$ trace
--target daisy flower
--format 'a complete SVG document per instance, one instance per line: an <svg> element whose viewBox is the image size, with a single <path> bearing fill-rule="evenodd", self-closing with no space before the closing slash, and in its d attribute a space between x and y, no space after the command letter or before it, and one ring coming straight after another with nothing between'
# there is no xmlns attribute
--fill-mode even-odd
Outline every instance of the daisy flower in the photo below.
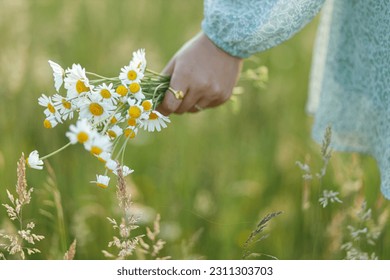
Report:
<svg viewBox="0 0 390 280"><path fill-rule="evenodd" d="M148 111L152 110L153 106L153 104L152 100L148 99L150 100L143 100L141 104L142 108L143 106L144 111Z"/></svg>
<svg viewBox="0 0 390 280"><path fill-rule="evenodd" d="M44 164L42 160L40 160L38 151L36 150L35 150L31 152L26 160L26 164L31 168L41 170L43 169L43 164Z"/></svg>
<svg viewBox="0 0 390 280"><path fill-rule="evenodd" d="M118 137L123 134L123 130L117 125L112 126L110 129L108 129L107 133L110 138L113 139L117 138Z"/></svg>
<svg viewBox="0 0 390 280"><path fill-rule="evenodd" d="M138 125L139 125L143 122L141 118L133 118L129 116L128 115L127 122L128 126L135 127Z"/></svg>
<svg viewBox="0 0 390 280"><path fill-rule="evenodd" d="M58 123L54 116L50 116L46 118L43 122L44 127L50 129L50 128L54 128Z"/></svg>
<svg viewBox="0 0 390 280"><path fill-rule="evenodd" d="M104 152L110 152L112 144L109 137L107 135L103 135L97 134L92 139L84 144L85 149L89 151L93 154L98 156L99 155Z"/></svg>
<svg viewBox="0 0 390 280"><path fill-rule="evenodd" d="M67 69L67 74L65 78L64 77L65 88L68 92L67 93L68 100L74 98L78 96L82 93L85 92L89 92L93 87L89 84L89 80L86 75L85 70L86 69L82 68L79 64L73 64L71 69Z"/></svg>
<svg viewBox="0 0 390 280"><path fill-rule="evenodd" d="M138 82L139 83L144 76L143 72L140 71L140 70L130 63L130 65L125 66L122 68L121 69L121 73L119 74L119 78L123 84L128 85L134 82Z"/></svg>
<svg viewBox="0 0 390 280"><path fill-rule="evenodd" d="M130 119L139 121L138 120L147 118L147 114L148 113L144 112L144 108L141 104L140 106L140 101L139 101L135 99L131 99L129 98L127 102L129 104L129 108L127 111L128 115L127 113L128 122ZM129 125L133 125L131 124L129 123Z"/></svg>
<svg viewBox="0 0 390 280"><path fill-rule="evenodd" d="M127 87L124 85L122 84L118 86L115 90L115 92L121 96L122 97L126 97L129 91Z"/></svg>
<svg viewBox="0 0 390 280"><path fill-rule="evenodd" d="M121 113L117 113L111 117L110 120L110 124L115 124L123 122L125 118L123 117Z"/></svg>
<svg viewBox="0 0 390 280"><path fill-rule="evenodd" d="M79 114L80 118L85 118L89 120L90 122L94 124L104 120L108 118L113 113L116 108L115 106L106 102L103 102L98 94L91 94L88 99L87 97L81 106L80 104L80 112Z"/></svg>
<svg viewBox="0 0 390 280"><path fill-rule="evenodd" d="M100 175L96 175L96 181L91 181L91 183L96 183L97 186L105 189L106 187L107 189L110 179L108 176Z"/></svg>
<svg viewBox="0 0 390 280"><path fill-rule="evenodd" d="M129 175L130 174L134 172L134 170L125 165L118 167L122 169L122 173L124 177ZM111 171L116 175L118 175L118 168L117 168L114 170Z"/></svg>
<svg viewBox="0 0 390 280"><path fill-rule="evenodd" d="M138 100L141 100L145 98L145 96L142 92L142 89L139 82L131 82L129 85L129 91L131 95L132 96Z"/></svg>
<svg viewBox="0 0 390 280"><path fill-rule="evenodd" d="M118 165L117 161L110 159L106 162L106 163L105 167L109 170L114 173L117 172L118 166Z"/></svg>
<svg viewBox="0 0 390 280"><path fill-rule="evenodd" d="M140 49L135 52L133 52L133 57L131 61L130 60L130 65L134 66L137 70L138 68L143 74L146 68L146 64L145 51L144 49Z"/></svg>
<svg viewBox="0 0 390 280"><path fill-rule="evenodd" d="M127 138L133 139L137 134L138 132L138 128L132 126L128 126L124 131L124 136Z"/></svg>
<svg viewBox="0 0 390 280"><path fill-rule="evenodd" d="M52 99L57 108L60 115L63 120L71 119L73 118L74 108L75 106L69 101L65 98L59 94L55 94Z"/></svg>
<svg viewBox="0 0 390 280"><path fill-rule="evenodd" d="M92 140L94 137L96 133L88 122L87 119L81 119L77 121L76 125L70 125L69 129L71 130L65 134L69 139L72 144L76 144L78 142L84 144Z"/></svg>
<svg viewBox="0 0 390 280"><path fill-rule="evenodd" d="M42 106L47 108L44 111L44 115L45 113L46 117L50 117L52 116L59 122L61 122L61 116L51 98L52 97L49 97L44 94L42 94L41 97L38 98L38 104Z"/></svg>
<svg viewBox="0 0 390 280"><path fill-rule="evenodd" d="M107 83L103 83L103 84L98 86L95 90L96 93L99 94L103 101L108 102L113 105L117 103L117 99L122 95L119 95L113 88L113 84L111 83L108 85L105 84Z"/></svg>
<svg viewBox="0 0 390 280"><path fill-rule="evenodd" d="M170 123L170 121L168 117L163 115L159 112L155 110L153 110L153 111L149 113L149 117L141 123L140 127L145 128L143 129L149 131L147 132L152 132L156 130L160 132L162 128L166 128L167 127L167 123Z"/></svg>
<svg viewBox="0 0 390 280"><path fill-rule="evenodd" d="M50 60L48 62L53 71L54 85L57 92L58 92L63 83L65 74L65 70L58 64Z"/></svg>

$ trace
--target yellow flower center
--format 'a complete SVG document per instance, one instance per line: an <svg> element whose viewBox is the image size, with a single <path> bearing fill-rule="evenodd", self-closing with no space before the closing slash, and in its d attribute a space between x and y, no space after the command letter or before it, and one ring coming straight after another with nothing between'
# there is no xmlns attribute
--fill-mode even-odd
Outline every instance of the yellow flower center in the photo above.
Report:
<svg viewBox="0 0 390 280"><path fill-rule="evenodd" d="M140 108L137 106L130 106L129 110L128 111L129 114L131 118L136 119L140 117L142 112Z"/></svg>
<svg viewBox="0 0 390 280"><path fill-rule="evenodd" d="M102 153L103 152L102 148L101 148L97 146L92 146L90 152L95 155L98 155Z"/></svg>
<svg viewBox="0 0 390 280"><path fill-rule="evenodd" d="M67 110L71 109L71 103L64 98L62 100L62 104L64 108L69 109Z"/></svg>
<svg viewBox="0 0 390 280"><path fill-rule="evenodd" d="M123 97L126 96L127 92L128 94L128 89L123 85L119 85L116 89L116 93L117 93Z"/></svg>
<svg viewBox="0 0 390 280"><path fill-rule="evenodd" d="M132 118L129 118L127 122L129 126L136 126L137 123L136 119Z"/></svg>
<svg viewBox="0 0 390 280"><path fill-rule="evenodd" d="M45 119L43 123L44 127L50 129L48 128L52 128L51 122L47 119Z"/></svg>
<svg viewBox="0 0 390 280"><path fill-rule="evenodd" d="M117 123L118 120L117 119L115 116L113 116L110 121L111 124L113 124Z"/></svg>
<svg viewBox="0 0 390 280"><path fill-rule="evenodd" d="M96 116L100 116L104 113L104 109L103 108L100 104L96 103L91 103L89 106L89 111L90 111L92 115Z"/></svg>
<svg viewBox="0 0 390 280"><path fill-rule="evenodd" d="M112 138L116 138L117 136L118 135L114 132L116 131L110 130L107 132L110 137Z"/></svg>
<svg viewBox="0 0 390 280"><path fill-rule="evenodd" d="M149 114L149 118L150 120L154 120L158 119L158 115L156 113L152 112Z"/></svg>
<svg viewBox="0 0 390 280"><path fill-rule="evenodd" d="M131 71L128 71L127 76L130 81L132 81L136 79L137 79L137 72L133 70L129 70Z"/></svg>
<svg viewBox="0 0 390 280"><path fill-rule="evenodd" d="M100 92L101 96L106 99L112 98L111 97L111 92L107 89L102 89Z"/></svg>
<svg viewBox="0 0 390 280"><path fill-rule="evenodd" d="M96 185L101 188L106 189L108 186L102 183L97 182Z"/></svg>
<svg viewBox="0 0 390 280"><path fill-rule="evenodd" d="M147 111L151 110L152 106L152 102L148 100L144 100L142 103L142 107L143 107L145 111Z"/></svg>
<svg viewBox="0 0 390 280"><path fill-rule="evenodd" d="M131 83L129 87L130 92L134 94L138 92L139 92L140 89L140 85L137 83Z"/></svg>
<svg viewBox="0 0 390 280"><path fill-rule="evenodd" d="M89 89L85 84L83 81L79 80L76 83L76 90L80 95L80 93L89 91Z"/></svg>
<svg viewBox="0 0 390 280"><path fill-rule="evenodd" d="M79 143L86 143L84 142L88 141L89 137L88 133L81 131L83 132L79 132L77 135L77 139Z"/></svg>
<svg viewBox="0 0 390 280"><path fill-rule="evenodd" d="M136 135L135 131L134 131L130 128L126 128L124 131L125 138L126 137L131 139L135 137Z"/></svg>
<svg viewBox="0 0 390 280"><path fill-rule="evenodd" d="M55 110L54 106L50 103L49 102L47 106L48 110L52 113L55 113L56 110Z"/></svg>

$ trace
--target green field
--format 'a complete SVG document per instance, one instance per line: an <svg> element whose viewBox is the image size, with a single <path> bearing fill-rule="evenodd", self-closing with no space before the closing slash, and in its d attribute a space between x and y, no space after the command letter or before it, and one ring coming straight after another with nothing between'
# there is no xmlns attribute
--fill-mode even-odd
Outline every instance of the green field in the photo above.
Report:
<svg viewBox="0 0 390 280"><path fill-rule="evenodd" d="M238 85L244 88L244 94L218 108L197 113L171 117L171 125L160 133L142 134L127 146L126 163L135 170L127 182L132 195L134 215L139 216L139 227L133 234L145 234L145 226L151 226L157 213L161 215L161 237L166 243L160 257L169 256L174 259L242 259L244 243L259 221L269 213L283 211L281 215L271 220L263 232L267 236L249 249L260 255L255 258L266 259L270 256L280 259L343 259L348 257L344 244L350 243L359 250L355 255L390 259L389 224L387 220L389 205L379 191L379 174L374 160L368 156L333 153L326 175L320 180L305 182L296 161L307 162L315 173L322 167L320 145L312 141L310 134L312 120L305 112L312 49L318 18L289 41L245 61L243 72L263 66L268 68L269 79L265 87L258 87L254 81L243 81ZM145 47L149 68L160 71L179 47L199 31L202 18L202 1L158 0L133 1L85 0L52 1L48 0L0 0L0 203L9 203L5 189L14 190L16 179L16 164L21 155L37 149L43 156L67 143L66 132L70 123L48 130L42 126L44 115L36 99L43 93L53 95L52 73L47 61L51 59L66 67L78 62L88 70L109 76L116 76L135 50ZM81 146L73 146L48 160L43 171L27 169L27 181L34 189L32 200L23 213L26 222L35 221L34 232L46 237L34 246L42 252L27 258L40 259L61 259L73 240L77 240L76 259L104 259L102 252L115 234L106 217L120 217L114 181L108 189L101 189L89 183L102 168ZM318 202L322 188L337 190L343 203L333 203L324 209ZM0 229L12 230L4 208L0 207ZM364 220L356 215L364 200L373 212ZM363 234L353 238L351 232L365 228L374 235ZM7 256L10 260L19 256Z"/></svg>

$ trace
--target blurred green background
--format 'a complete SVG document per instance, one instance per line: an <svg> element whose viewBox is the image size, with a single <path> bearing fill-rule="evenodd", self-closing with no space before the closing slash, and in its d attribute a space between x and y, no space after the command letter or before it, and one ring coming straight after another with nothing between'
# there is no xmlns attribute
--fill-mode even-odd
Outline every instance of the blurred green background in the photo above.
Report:
<svg viewBox="0 0 390 280"><path fill-rule="evenodd" d="M280 259L341 259L347 256L340 246L349 240L348 225L355 223L354 216L362 201L366 200L372 211L372 226L383 223L374 245L361 244L361 248L384 259L390 258L389 226L385 223L389 203L382 198L379 189L379 175L374 161L370 157L347 154L335 154L322 185L338 191L344 204L333 204L324 210L318 203L321 187L317 181L306 187L296 161L308 162L314 171L321 168L320 146L312 141L310 134L312 119L305 114L305 107L312 49L318 17L291 40L245 61L244 70L266 66L269 72L269 80L266 88L259 88L252 82L240 82L245 91L236 101L212 110L172 117L170 126L161 133L141 134L127 149L126 164L135 169L129 181L136 213L140 217L141 233L144 225L152 222L157 212L161 214L161 238L167 241L163 254L173 258L240 259L243 253L243 244L260 219L270 212L283 210L283 214L271 220L264 233L270 235L250 249L254 252L268 254ZM44 155L65 144L67 125L48 130L42 127L44 115L36 100L43 93L50 95L54 93L52 73L47 61L51 59L66 67L78 62L89 71L115 77L123 65L127 64L133 51L145 47L149 68L160 71L179 47L199 31L203 12L202 1L160 0L129 1L95 0L0 0L0 202L7 202L5 189L13 189L16 181L16 163L22 152L26 154L35 149ZM102 167L78 146L74 146L47 161L53 170L46 168L42 171L28 170L27 176L29 185L34 187L33 201L25 216L37 223L36 232L47 237L36 246L43 252L32 258L45 259L61 258L71 241L76 238L78 242L76 259L103 259L102 252L114 233L106 218L118 216L114 184L104 191L89 183ZM53 198L60 193L64 217L62 222ZM7 222L5 209L0 209L0 224L3 228Z"/></svg>

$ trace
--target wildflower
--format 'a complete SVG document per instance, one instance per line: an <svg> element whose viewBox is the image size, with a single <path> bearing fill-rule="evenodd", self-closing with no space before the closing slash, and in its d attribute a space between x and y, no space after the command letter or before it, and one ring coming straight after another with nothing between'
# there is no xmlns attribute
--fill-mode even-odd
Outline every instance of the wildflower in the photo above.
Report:
<svg viewBox="0 0 390 280"><path fill-rule="evenodd" d="M135 82L139 83L144 76L143 72L139 71L141 70L137 68L133 65L131 64L126 66L125 66L121 69L121 73L119 74L119 78L123 84L128 85L134 82Z"/></svg>
<svg viewBox="0 0 390 280"><path fill-rule="evenodd" d="M121 96L113 89L113 84L111 83L108 85L104 83L103 84L98 86L95 90L96 90L97 94L99 94L103 101L109 102L109 103L113 105L117 103L117 99Z"/></svg>
<svg viewBox="0 0 390 280"><path fill-rule="evenodd" d="M118 137L123 134L123 130L117 125L115 125L111 127L107 132L108 136L112 139L114 139Z"/></svg>
<svg viewBox="0 0 390 280"><path fill-rule="evenodd" d="M96 183L97 186L103 188L107 188L109 183L110 179L108 176L100 175L96 175L96 181L91 181L91 183Z"/></svg>
<svg viewBox="0 0 390 280"><path fill-rule="evenodd" d="M50 116L46 118L43 123L44 127L49 129L55 127L58 123L54 116Z"/></svg>
<svg viewBox="0 0 390 280"><path fill-rule="evenodd" d="M63 120L71 119L73 118L74 106L72 103L65 98L59 94L54 94L52 100L53 98L53 102L57 108L60 115Z"/></svg>
<svg viewBox="0 0 390 280"><path fill-rule="evenodd" d="M128 166L124 165L120 167L122 171L122 174L124 177L134 172L134 170L129 168ZM116 170L119 168L117 168L113 170L113 173L116 175L118 175L118 171Z"/></svg>
<svg viewBox="0 0 390 280"><path fill-rule="evenodd" d="M324 190L323 192L323 196L319 199L320 204L323 206L324 209L329 203L339 202L337 203L342 203L342 201L336 196L340 193L339 192L335 192L328 190Z"/></svg>
<svg viewBox="0 0 390 280"><path fill-rule="evenodd" d="M144 122L139 126L150 132L152 132L156 130L160 132L162 128L166 128L167 126L166 122L167 123L170 123L170 121L168 117L161 114L160 112L154 110L149 113L148 118L144 120Z"/></svg>
<svg viewBox="0 0 390 280"><path fill-rule="evenodd" d="M128 114L131 119L137 119L141 117L143 112L143 107L138 105L134 105L130 106L128 110Z"/></svg>
<svg viewBox="0 0 390 280"><path fill-rule="evenodd" d="M147 113L144 112L144 107L140 105L140 101L138 101L134 99L129 98L128 101L127 101L130 106L129 107L127 117L127 121L129 126L135 126L140 123L139 120L148 118L147 117Z"/></svg>
<svg viewBox="0 0 390 280"><path fill-rule="evenodd" d="M47 118L48 117L52 116L59 122L61 122L61 116L55 106L51 98L52 97L49 97L44 94L42 94L41 97L38 98L38 104L47 108L43 111Z"/></svg>
<svg viewBox="0 0 390 280"><path fill-rule="evenodd" d="M145 96L142 92L142 89L139 82L131 82L129 85L129 90L132 96L138 100L141 100L145 98Z"/></svg>
<svg viewBox="0 0 390 280"><path fill-rule="evenodd" d="M116 174L117 174L118 165L117 161L110 159L108 160L107 161L105 167L109 170Z"/></svg>
<svg viewBox="0 0 390 280"><path fill-rule="evenodd" d="M41 170L43 169L43 164L44 164L42 160L40 160L38 151L36 150L35 150L31 152L26 160L26 164L31 168Z"/></svg>
<svg viewBox="0 0 390 280"><path fill-rule="evenodd" d="M104 152L110 152L112 143L110 141L109 137L105 135L96 134L92 139L84 144L85 149L89 151L93 154L95 155L99 155Z"/></svg>
<svg viewBox="0 0 390 280"><path fill-rule="evenodd" d="M138 131L138 129L136 127L130 126L128 127L124 130L124 136L127 138L132 139L137 135Z"/></svg>
<svg viewBox="0 0 390 280"><path fill-rule="evenodd" d="M80 109L80 115L79 113L80 118L85 118L89 120L92 124L98 123L104 120L109 118L109 117L114 111L116 107L113 105L106 102L103 102L100 97L96 94L91 94L84 102Z"/></svg>
<svg viewBox="0 0 390 280"><path fill-rule="evenodd" d="M96 133L96 132L92 130L92 128L86 119L82 119L77 121L76 125L70 125L69 129L71 130L65 134L69 139L72 144L76 144L78 142L84 144L92 140L92 139Z"/></svg>
<svg viewBox="0 0 390 280"><path fill-rule="evenodd" d="M49 64L53 71L53 75L55 87L56 91L58 92L63 83L65 74L65 70L58 64L50 60L49 59Z"/></svg>
<svg viewBox="0 0 390 280"><path fill-rule="evenodd" d="M144 72L146 68L146 64L145 51L144 49L140 49L135 52L133 52L133 57L131 61L130 60L130 65L134 67L143 73L145 73Z"/></svg>
<svg viewBox="0 0 390 280"><path fill-rule="evenodd" d="M66 77L64 78L65 86L68 92L67 96L69 99L77 97L81 94L85 92L89 92L93 87L90 84L85 72L85 69L83 68L78 64L73 64L71 69L69 69L68 68Z"/></svg>
<svg viewBox="0 0 390 280"><path fill-rule="evenodd" d="M150 100L143 100L141 104L142 108L143 106L144 111L149 111L153 108L153 104L152 100L148 99Z"/></svg>
<svg viewBox="0 0 390 280"><path fill-rule="evenodd" d="M111 116L111 118L109 120L110 124L114 124L121 123L124 119L124 118L121 113L116 113L115 115Z"/></svg>
<svg viewBox="0 0 390 280"><path fill-rule="evenodd" d="M120 85L115 89L117 90L115 90L117 94L118 94L122 97L125 98L127 95L129 91L127 87L124 85Z"/></svg>

